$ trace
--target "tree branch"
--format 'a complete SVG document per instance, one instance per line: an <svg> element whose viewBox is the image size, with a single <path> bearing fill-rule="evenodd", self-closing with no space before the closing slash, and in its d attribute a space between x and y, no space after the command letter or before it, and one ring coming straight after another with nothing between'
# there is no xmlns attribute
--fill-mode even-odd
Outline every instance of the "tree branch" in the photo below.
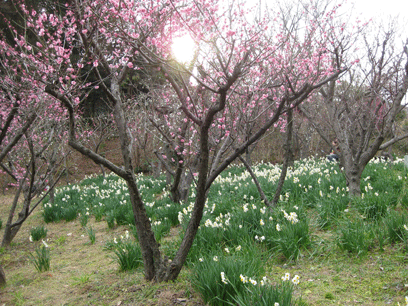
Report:
<svg viewBox="0 0 408 306"><path fill-rule="evenodd" d="M75 116L73 107L71 102L68 98L57 91L50 86L46 86L45 92L49 94L59 100L68 110L70 123L69 124L69 140L68 144L77 151L93 160L97 164L101 164L119 176L127 179L128 175L127 171L118 166L117 166L105 158L91 150L87 148L76 140L75 133Z"/></svg>
<svg viewBox="0 0 408 306"><path fill-rule="evenodd" d="M271 206L271 204L263 191L257 178L255 174L252 170L251 167L245 159L240 155L238 158L243 163L255 184L258 191L262 200L263 202L264 200L265 205L269 207Z"/></svg>
<svg viewBox="0 0 408 306"><path fill-rule="evenodd" d="M395 143L399 141L408 137L408 133L405 134L397 137L395 137L392 139L380 145L379 150L383 150Z"/></svg>
<svg viewBox="0 0 408 306"><path fill-rule="evenodd" d="M17 131L17 132L13 138L8 144L0 153L0 164L3 160L12 149L17 143L28 129L37 117L37 113L32 113L28 118L26 122L21 129Z"/></svg>

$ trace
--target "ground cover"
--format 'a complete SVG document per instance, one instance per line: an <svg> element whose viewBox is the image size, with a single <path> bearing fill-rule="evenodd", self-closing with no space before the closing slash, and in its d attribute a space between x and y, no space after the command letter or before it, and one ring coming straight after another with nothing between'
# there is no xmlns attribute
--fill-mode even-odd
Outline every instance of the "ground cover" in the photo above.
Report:
<svg viewBox="0 0 408 306"><path fill-rule="evenodd" d="M285 305L403 305L408 294L408 261L407 250L408 228L408 189L406 183L407 174L401 159L393 163L371 162L363 174L362 199L350 201L338 164L310 159L297 162L288 174L278 207L272 212L265 208L250 177L243 167L231 167L215 182L210 192L202 224L182 274L176 282L167 284L154 284L144 282L125 183L115 176L90 176L78 183L59 188L54 205L47 202L23 227L10 248L1 250L1 262L7 275L8 285L0 292L0 300L7 305L223 305L238 303L242 305L272 305L276 302ZM194 192L190 193L189 201L181 206L169 202L163 177L155 178L139 175L139 183L156 236L160 241L163 252L171 258L177 247L194 199ZM279 175L279 166L261 163L253 167L266 194L271 198ZM32 260L46 244L50 258L50 270L41 272L36 270ZM10 195L0 198L0 219L5 222ZM33 236L40 235L38 241L31 242ZM255 299L263 297L264 302Z"/></svg>

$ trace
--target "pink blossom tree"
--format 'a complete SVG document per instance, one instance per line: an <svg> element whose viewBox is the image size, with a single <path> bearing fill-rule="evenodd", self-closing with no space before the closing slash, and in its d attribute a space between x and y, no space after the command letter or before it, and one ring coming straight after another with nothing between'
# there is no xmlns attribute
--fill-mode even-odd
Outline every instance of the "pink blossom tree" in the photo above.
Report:
<svg viewBox="0 0 408 306"><path fill-rule="evenodd" d="M123 178L127 182L139 240L142 251L146 280L167 281L176 279L186 259L201 221L208 189L220 173L249 147L259 139L275 124L283 123L282 114L307 100L313 91L339 76L344 68L334 69L328 47L327 31L332 31L329 22L318 19L311 13L315 8L304 9L289 23L280 15L266 15L260 20L246 19L254 13L240 2L225 6L217 1L184 1L178 0L156 1L86 1L72 0L67 3L65 16L43 11L24 10L27 26L37 36L37 42L33 44L20 35L16 39L16 47L3 42L4 50L17 61L24 63L24 73L33 85L33 90L46 92L55 105L62 105L69 116L69 146ZM177 157L178 164L182 170L186 160L195 160L195 201L188 225L176 255L170 260L162 256L160 246L156 240L138 188L132 158L132 141L139 136L132 133L132 119L127 112L127 105L132 102L121 87L133 70L144 70L163 81L150 92L151 105L148 115L157 124L157 109L169 108L176 115L160 114L170 136L168 143ZM80 102L94 86L101 88L113 107L113 120L119 136L123 167L117 166L93 150L83 140L76 121ZM172 55L171 46L174 38L189 34L197 46L195 59L188 63L177 63ZM257 122L250 134L242 133L242 123ZM335 17L335 6L327 14L327 20ZM96 81L87 82L87 75L96 76Z"/></svg>
<svg viewBox="0 0 408 306"><path fill-rule="evenodd" d="M5 247L9 245L25 221L39 205L48 192L43 192L56 173L58 165L58 160L64 146L64 135L62 131L66 126L60 116L64 113L64 109L52 102L44 91L36 87L36 83L25 70L24 56L20 56L20 50L11 47L4 38L1 42L0 55L0 97L0 162L2 175L9 175L14 181L14 196L6 223L1 246ZM0 284L5 283L4 271L0 268ZM54 183L59 180L55 177ZM32 203L37 197L37 202ZM21 210L16 214L17 209Z"/></svg>
<svg viewBox="0 0 408 306"><path fill-rule="evenodd" d="M45 102L44 98L50 100L44 92L33 89L24 77L19 77L17 81L7 74L0 82L1 91L0 96L1 107L0 162L5 175L10 175L15 181L15 194L8 217L1 246L8 246L19 230L24 221L28 218L46 194L42 194L49 181L53 181L52 186L59 179L53 179L59 164L60 157L64 147L63 132L65 126L64 122L58 119L58 113L65 111L57 105ZM13 219L20 200L22 194L23 199L17 220ZM5 66L13 67L12 62L4 57L0 61ZM41 195L40 199L33 205L32 200Z"/></svg>
<svg viewBox="0 0 408 306"><path fill-rule="evenodd" d="M8 171L16 180L14 197L9 212L1 245L3 247L9 246L11 242L18 232L22 225L40 204L45 197L51 192L63 173L62 167L62 163L66 146L66 140L58 138L63 134L61 131L64 127L60 122L56 123L51 120L40 120L40 115L28 130L23 137L14 147L10 152L8 158L8 163L13 166ZM21 210L16 214L17 209Z"/></svg>

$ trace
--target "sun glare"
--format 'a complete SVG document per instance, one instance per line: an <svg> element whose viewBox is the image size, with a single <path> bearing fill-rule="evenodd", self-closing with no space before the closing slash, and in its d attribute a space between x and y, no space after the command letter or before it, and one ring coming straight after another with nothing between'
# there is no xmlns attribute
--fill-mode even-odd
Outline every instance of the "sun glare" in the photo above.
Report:
<svg viewBox="0 0 408 306"><path fill-rule="evenodd" d="M188 35L183 35L185 36L178 37L173 40L172 49L172 51L177 61L185 63L190 61L193 59L195 48L195 43L193 39Z"/></svg>

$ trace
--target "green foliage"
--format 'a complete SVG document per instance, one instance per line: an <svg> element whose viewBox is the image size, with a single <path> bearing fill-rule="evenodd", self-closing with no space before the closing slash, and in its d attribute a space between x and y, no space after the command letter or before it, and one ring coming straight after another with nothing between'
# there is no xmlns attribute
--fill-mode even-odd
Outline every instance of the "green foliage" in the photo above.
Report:
<svg viewBox="0 0 408 306"><path fill-rule="evenodd" d="M156 220L162 220L167 219L170 223L171 226L175 226L179 225L178 214L179 213L181 208L180 205L174 203L170 204L166 201L160 200L155 202L155 208L154 215L156 218Z"/></svg>
<svg viewBox="0 0 408 306"><path fill-rule="evenodd" d="M205 303L213 306L230 305L237 293L244 290L247 285L252 286L252 283L247 284L242 281L243 278L254 280L259 280L263 272L263 267L261 258L257 256L250 257L243 254L236 253L236 255L226 256L219 256L217 255L204 257L201 262L197 262L193 267L192 280L193 285L200 294Z"/></svg>
<svg viewBox="0 0 408 306"><path fill-rule="evenodd" d="M38 241L41 239L46 237L47 235L47 229L44 228L44 226L39 226L32 228L30 231L30 236L32 241Z"/></svg>
<svg viewBox="0 0 408 306"><path fill-rule="evenodd" d="M276 231L276 235L272 236L272 244L274 245L274 249L284 255L286 259L291 260L297 260L301 252L301 248L307 248L311 246L311 238L309 234L309 224L305 221L301 221L295 224L288 223L281 227L281 231Z"/></svg>
<svg viewBox="0 0 408 306"><path fill-rule="evenodd" d="M330 292L329 292L325 294L325 299L332 300L336 299L335 298L334 295Z"/></svg>
<svg viewBox="0 0 408 306"><path fill-rule="evenodd" d="M278 254L283 255L288 260L295 260L300 256L302 247L304 249L311 247L311 237L309 233L309 227L308 220L298 207L294 208L289 208L287 213L283 208L277 213L273 214L265 213L260 216L258 220L253 220L252 224L247 225L254 229L253 233L255 240L262 245L265 245L268 249L273 250ZM302 216L298 216L299 212Z"/></svg>
<svg viewBox="0 0 408 306"><path fill-rule="evenodd" d="M167 219L162 220L164 221L154 221L152 224L152 228L155 235L156 240L159 241L170 232L171 226L171 222Z"/></svg>
<svg viewBox="0 0 408 306"><path fill-rule="evenodd" d="M61 215L61 219L63 219L68 222L71 221L75 220L77 217L78 210L77 207L73 206L70 206L63 210Z"/></svg>
<svg viewBox="0 0 408 306"><path fill-rule="evenodd" d="M40 245L42 246L36 248L35 253L35 255L31 254L29 254L29 258L30 260L33 264L38 272L42 272L47 271L50 269L50 255L49 248L44 245Z"/></svg>
<svg viewBox="0 0 408 306"><path fill-rule="evenodd" d="M366 196L362 199L354 199L354 206L358 209L359 213L368 219L373 220L378 220L385 216L388 208L392 205L389 200L389 197L380 195L371 195Z"/></svg>
<svg viewBox="0 0 408 306"><path fill-rule="evenodd" d="M109 228L113 228L115 225L130 225L135 223L127 187L125 181L114 175L107 176L94 176L86 178L77 185L69 185L57 190L54 203L44 202L44 209L43 216L45 222L57 222L61 220L72 221L81 213L80 223L84 228L87 223L90 215L94 215L96 221L100 221L104 216ZM163 192L165 185L165 180L161 177L157 179L151 178L144 176L138 176L138 183L140 190L147 205L147 211L150 216L154 216L159 211L158 207L153 207L156 203L157 195ZM181 208L173 205L169 206L170 200L166 197L160 204L164 209L160 216L169 218L174 225L178 224L177 216Z"/></svg>
<svg viewBox="0 0 408 306"><path fill-rule="evenodd" d="M358 256L362 256L366 255L368 251L372 248L374 244L374 240L375 236L372 230L372 225L364 222L364 220L358 220L354 221L346 220L340 225L339 232L339 237L337 243L340 249L356 254Z"/></svg>
<svg viewBox="0 0 408 306"><path fill-rule="evenodd" d="M408 237L408 216L399 212L393 211L394 212L390 212L384 219L384 222L386 230L387 230L388 236L390 243L403 242L407 241Z"/></svg>
<svg viewBox="0 0 408 306"><path fill-rule="evenodd" d="M85 212L81 214L80 219L80 223L83 228L85 228L87 224L89 219L89 214L88 216L87 212Z"/></svg>
<svg viewBox="0 0 408 306"><path fill-rule="evenodd" d="M60 213L61 209L57 206L55 206L50 203L44 203L43 217L45 222L47 223L54 222L58 222L60 219Z"/></svg>
<svg viewBox="0 0 408 306"><path fill-rule="evenodd" d="M270 306L276 305L277 302L281 306L290 306L298 304L293 299L294 284L290 281L282 281L275 285L265 285L247 286L244 291L237 292L237 296L233 299L235 303L230 305L250 306L254 305L261 306Z"/></svg>
<svg viewBox="0 0 408 306"><path fill-rule="evenodd" d="M96 208L93 210L93 214L95 218L96 223L97 222L101 221L104 215L104 213L102 209Z"/></svg>
<svg viewBox="0 0 408 306"><path fill-rule="evenodd" d="M55 240L55 243L58 245L63 245L66 241L66 236L64 235L59 237Z"/></svg>
<svg viewBox="0 0 408 306"><path fill-rule="evenodd" d="M224 239L224 235L225 231L221 228L215 227L207 227L203 226L205 227L200 227L188 256L189 260L195 262L200 257L205 256L208 254L216 252L221 250L226 244L226 240Z"/></svg>
<svg viewBox="0 0 408 306"><path fill-rule="evenodd" d="M109 228L111 229L114 228L115 224L115 216L113 211L109 211L106 215L106 219L105 217L108 227Z"/></svg>
<svg viewBox="0 0 408 306"><path fill-rule="evenodd" d="M91 226L86 229L91 245L92 244L94 244L96 240L96 237L94 229Z"/></svg>
<svg viewBox="0 0 408 306"><path fill-rule="evenodd" d="M118 239L111 242L106 245L107 249L113 250L114 255L114 259L119 265L121 271L130 271L135 269L142 265L143 261L140 246L136 243L126 238L122 239Z"/></svg>
<svg viewBox="0 0 408 306"><path fill-rule="evenodd" d="M116 206L113 210L112 213L117 225L125 225L132 224L131 221L132 218L133 220L133 216L132 211L128 205L122 205L124 204ZM131 218L128 217L128 213L130 213L130 216Z"/></svg>
<svg viewBox="0 0 408 306"><path fill-rule="evenodd" d="M73 280L74 278L74 285L81 284L85 284L89 282L90 280L90 276L86 274L84 274L78 277L74 277Z"/></svg>
<svg viewBox="0 0 408 306"><path fill-rule="evenodd" d="M326 229L330 227L337 219L341 214L343 212L347 209L349 202L349 197L334 197L332 198L328 198L320 200L316 206L316 211L318 215L318 219L317 221L320 228Z"/></svg>
<svg viewBox="0 0 408 306"><path fill-rule="evenodd" d="M369 163L364 172L361 187L364 196L360 199L353 199L351 205L344 179L337 165L321 159L307 159L299 161L289 171L277 206L270 210L261 201L251 178L243 167L233 166L224 171L211 187L203 214L203 218L187 260L188 265L195 265L200 257L216 254L225 254L225 249L233 250L240 245L248 245L267 256L276 255L288 261L298 259L303 252L315 252L311 233L315 224L322 231L331 231L330 236L334 238L341 249L360 255L365 254L373 247L378 246L382 249L388 243L403 242L404 219L394 220L389 214L407 203L405 197L408 193L403 183L407 173L401 161L390 165L383 163ZM134 225L134 218L126 185L123 180L114 175L87 178L77 185L70 185L57 190L54 204L44 202L44 220L47 222L74 219L80 213L80 222L85 227L90 216L94 215L96 220L106 220L108 227L129 226L137 241L137 236ZM184 232L194 204L195 197L194 190L190 193L188 201L182 204L172 203L166 190L164 177L154 178L141 175L137 178L148 216L151 220L156 239L164 245L163 237L169 234L171 226L181 226L180 235ZM274 165L261 163L252 167L269 199L273 196L276 182L280 173L279 165ZM181 237L166 248L166 254L173 255ZM296 213L296 223L287 218ZM403 210L401 215L407 214Z"/></svg>
<svg viewBox="0 0 408 306"><path fill-rule="evenodd" d="M293 283L273 280L261 286L262 277L276 275L276 269L283 269L276 262L296 260L305 264L305 254L314 262L321 262L322 254L329 263L333 258L343 264L340 249L353 256L362 257L373 249L383 251L378 257L388 257L390 248L386 245L395 244L393 251L401 251L408 242L408 215L406 211L408 194L405 184L407 171L402 165L368 164L360 186L364 195L361 199L349 198L343 177L336 164L331 164L321 160L303 160L296 163L289 171L280 199L275 207L269 209L260 200L253 183L244 168L232 166L216 180L210 190L200 226L187 260L195 288L209 305L300 305L302 300L293 300ZM117 227L115 232L127 228L137 238L129 196L124 181L114 176L88 178L79 184L58 189L55 204L44 203L44 219L63 220L67 210L73 209L76 217L80 213L79 221L85 226L84 215L106 221L109 228ZM182 236L163 238L168 236L172 226L177 226L176 230L183 234L193 208L195 196L193 189L186 203L172 204L164 187L165 181L163 177L156 179L140 176L138 181L155 236L161 245L162 256L175 257ZM105 246L118 264L121 271L133 270L142 265L141 253L138 244L127 235L107 242ZM280 171L278 165L260 164L253 167L268 198L272 198ZM338 290L327 288L320 292L320 298L331 292L336 300L341 295ZM309 289L316 283L308 282L295 293L302 295L305 288ZM56 245L65 243L65 235L55 240ZM315 272L305 273L308 278L315 278ZM338 287L345 292L349 284ZM241 282L241 273L249 282ZM88 232L89 238L92 244L92 235ZM342 269L340 264L333 269ZM221 271L226 279L224 284ZM250 278L258 284L250 283ZM212 260L217 255L218 261ZM345 277L338 276L343 281Z"/></svg>

